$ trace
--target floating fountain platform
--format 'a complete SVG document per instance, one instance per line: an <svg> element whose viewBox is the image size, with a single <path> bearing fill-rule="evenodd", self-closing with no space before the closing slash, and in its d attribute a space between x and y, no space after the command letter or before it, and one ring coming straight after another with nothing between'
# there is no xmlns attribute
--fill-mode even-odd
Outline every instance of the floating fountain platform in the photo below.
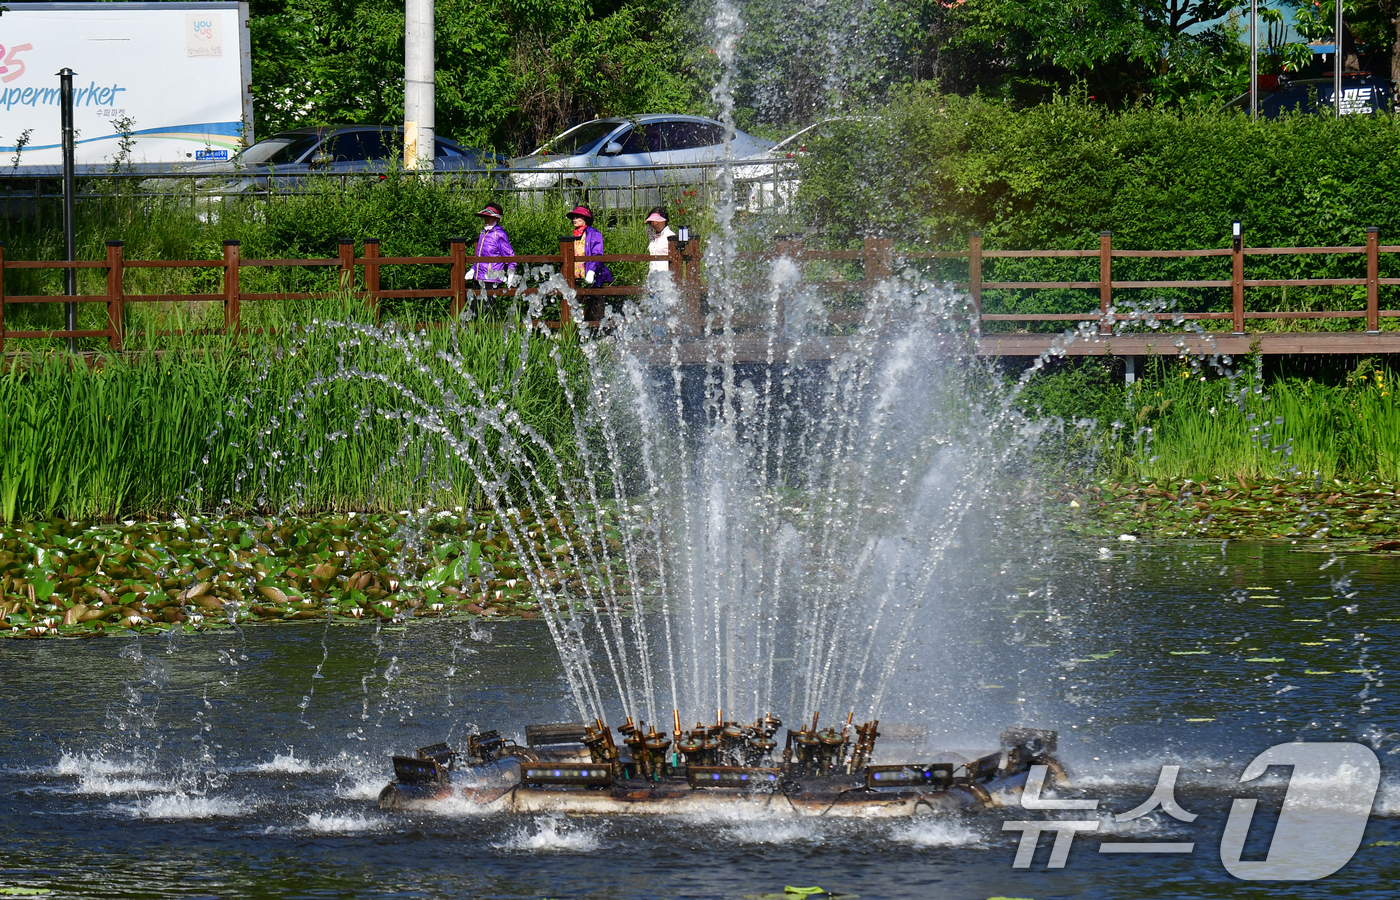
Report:
<svg viewBox="0 0 1400 900"><path fill-rule="evenodd" d="M393 756L395 779L379 795L379 807L388 810L421 808L449 801L465 802L485 812L644 815L702 813L740 807L817 816L898 817L928 812L994 808L1017 803L1032 765L1046 765L1054 782L1068 784L1063 768L1054 758L1058 733L1039 729L1010 728L1002 734L1000 749L971 760L871 765L879 720L817 730L817 715L810 725L789 730L780 756L774 738L782 723L770 715L744 728L717 715L715 724L682 731L678 721L670 734L627 721L620 729L622 748L603 721L527 726L525 747L490 731L470 736L463 754L443 743L419 749L414 757Z"/></svg>

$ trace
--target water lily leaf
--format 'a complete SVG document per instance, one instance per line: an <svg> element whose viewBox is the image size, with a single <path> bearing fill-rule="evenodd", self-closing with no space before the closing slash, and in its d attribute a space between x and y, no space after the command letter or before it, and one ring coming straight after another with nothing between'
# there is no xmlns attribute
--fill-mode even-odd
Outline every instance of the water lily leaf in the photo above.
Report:
<svg viewBox="0 0 1400 900"><path fill-rule="evenodd" d="M179 602L186 602L200 597L208 591L212 585L207 581L202 581L181 592L175 599Z"/></svg>
<svg viewBox="0 0 1400 900"><path fill-rule="evenodd" d="M57 586L57 582L48 580L40 574L32 578L31 584L34 589L35 600L42 603L48 602Z"/></svg>
<svg viewBox="0 0 1400 900"><path fill-rule="evenodd" d="M285 604L289 600L288 595L278 588L273 586L261 585L257 587L258 593L277 604Z"/></svg>
<svg viewBox="0 0 1400 900"><path fill-rule="evenodd" d="M1285 661L1284 658L1278 657L1251 657L1246 660L1247 662L1262 663L1280 663Z"/></svg>

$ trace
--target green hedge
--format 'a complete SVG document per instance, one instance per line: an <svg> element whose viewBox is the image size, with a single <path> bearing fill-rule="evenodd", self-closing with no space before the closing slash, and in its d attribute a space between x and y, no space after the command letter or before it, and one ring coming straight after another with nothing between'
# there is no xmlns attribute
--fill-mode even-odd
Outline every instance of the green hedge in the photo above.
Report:
<svg viewBox="0 0 1400 900"><path fill-rule="evenodd" d="M1247 246L1361 245L1368 225L1380 227L1381 243L1400 243L1400 124L1392 115L1333 117L1323 114L1254 121L1236 112L1195 112L1142 108L1116 113L1073 96L1026 109L989 99L950 96L912 88L875 113L830 124L828 135L812 140L804 164L799 213L830 243L846 244L866 234L887 234L906 249L966 249L969 235L980 231L988 248L1042 249L1098 247L1098 233L1111 230L1116 248L1175 249L1229 247L1231 221L1242 221ZM1250 257L1247 277L1354 277L1365 273L1361 257ZM1115 278L1228 278L1229 259L1200 260L1115 260ZM998 261L983 271L988 279L1097 280L1097 259L1070 261ZM1251 309L1356 308L1364 289L1293 290L1251 291ZM986 305L1020 311L1086 311L1097 307L1096 291L988 296ZM1156 291L1151 299L1178 301L1183 309L1228 309L1228 291ZM1381 305L1400 306L1400 293L1385 287ZM1400 275L1400 264L1383 259L1382 277ZM966 275L948 266L947 277Z"/></svg>

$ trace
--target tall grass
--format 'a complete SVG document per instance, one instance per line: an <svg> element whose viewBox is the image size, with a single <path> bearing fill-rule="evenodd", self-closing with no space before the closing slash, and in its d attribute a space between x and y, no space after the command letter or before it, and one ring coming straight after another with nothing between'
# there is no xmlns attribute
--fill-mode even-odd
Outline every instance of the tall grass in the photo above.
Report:
<svg viewBox="0 0 1400 900"><path fill-rule="evenodd" d="M1026 408L1061 418L1066 426L1049 440L1043 457L1078 473L1160 481L1217 477L1400 482L1400 409L1394 393L1396 375L1367 358L1338 383L1299 377L1264 378L1258 358L1239 366L1231 378L1176 360L1154 360L1145 377L1129 387L1105 365L1072 366L1033 383L1020 400Z"/></svg>
<svg viewBox="0 0 1400 900"><path fill-rule="evenodd" d="M575 432L564 386L577 390L586 374L574 333L544 338L518 322L442 325L416 331L355 320L353 297L309 311L304 329L232 340L207 335L161 354L109 357L92 369L62 353L11 366L0 378L0 516L6 521L36 517L109 518L223 508L238 510L400 509L431 503L458 505L483 503L487 492L511 492L528 461L548 483L559 471L545 456L572 459ZM484 480L470 463L509 441L519 450L513 467Z"/></svg>

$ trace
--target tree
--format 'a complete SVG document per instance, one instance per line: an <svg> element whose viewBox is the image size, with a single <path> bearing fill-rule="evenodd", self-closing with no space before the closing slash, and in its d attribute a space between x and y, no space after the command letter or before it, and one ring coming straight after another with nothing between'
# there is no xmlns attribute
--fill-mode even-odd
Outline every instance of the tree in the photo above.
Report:
<svg viewBox="0 0 1400 900"><path fill-rule="evenodd" d="M675 0L438 0L436 7L437 131L464 143L510 153L525 152L570 124L594 116L688 110L698 105L698 83L685 66ZM402 0L251 0L256 129L262 134L305 125L352 123L397 123L403 116L404 9Z"/></svg>
<svg viewBox="0 0 1400 900"><path fill-rule="evenodd" d="M1059 89L1082 79L1100 99L1113 105L1141 99L1180 99L1197 93L1216 94L1230 91L1245 53L1238 41L1238 26L1220 19L1240 6L1239 0L977 0L958 0L955 10L964 27L955 41L963 50L1001 58L1003 93L1022 94Z"/></svg>

